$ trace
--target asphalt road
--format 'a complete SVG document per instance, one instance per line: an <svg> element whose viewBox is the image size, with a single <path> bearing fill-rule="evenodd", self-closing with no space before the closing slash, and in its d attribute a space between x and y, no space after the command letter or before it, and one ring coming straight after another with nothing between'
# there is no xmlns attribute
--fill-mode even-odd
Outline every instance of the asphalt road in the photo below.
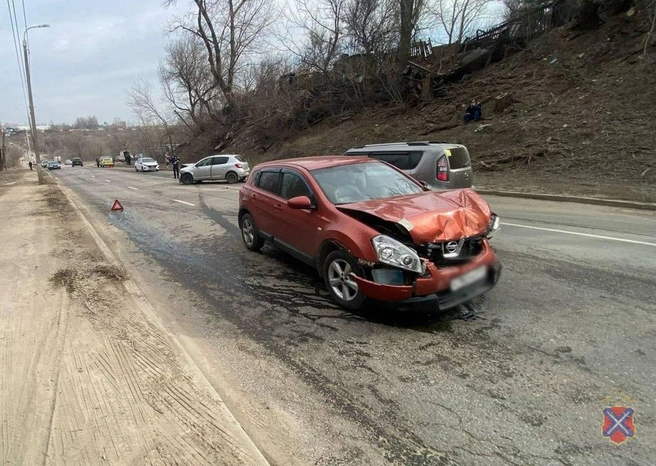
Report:
<svg viewBox="0 0 656 466"><path fill-rule="evenodd" d="M466 310L435 316L410 316L372 308L355 315L333 305L314 271L268 246L260 254L247 252L240 241L237 219L237 186L218 183L183 186L174 181L170 172L138 173L125 169L64 168L51 174L78 196L102 235L143 288L150 300L272 464L535 465L649 465L656 457L656 217L654 213L575 204L489 197L488 201L502 220L502 228L492 241L505 268L499 285L475 307L476 319L458 319ZM602 436L603 408L615 405L632 406L637 435L618 447ZM124 212L109 212L114 199L122 201Z"/></svg>

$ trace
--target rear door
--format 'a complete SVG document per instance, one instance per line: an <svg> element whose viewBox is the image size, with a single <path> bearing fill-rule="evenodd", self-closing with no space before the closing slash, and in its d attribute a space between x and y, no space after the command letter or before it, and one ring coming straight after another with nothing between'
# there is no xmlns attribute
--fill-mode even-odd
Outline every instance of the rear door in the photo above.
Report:
<svg viewBox="0 0 656 466"><path fill-rule="evenodd" d="M281 203L280 192L280 168L271 168L261 170L256 179L251 194L250 205L257 228L267 236L276 236L280 220L278 217L279 211L274 206Z"/></svg>
<svg viewBox="0 0 656 466"><path fill-rule="evenodd" d="M212 159L212 157L208 157L204 159L197 163L193 171L195 180L206 180L210 179Z"/></svg>
<svg viewBox="0 0 656 466"><path fill-rule="evenodd" d="M456 147L446 148L444 151L448 161L449 177L448 188L452 189L465 188L471 188L473 184L473 176L470 157L467 149L463 146L454 146Z"/></svg>
<svg viewBox="0 0 656 466"><path fill-rule="evenodd" d="M229 158L228 156L213 156L212 158L211 175L211 179L216 180L221 180L225 179L228 167L227 163Z"/></svg>

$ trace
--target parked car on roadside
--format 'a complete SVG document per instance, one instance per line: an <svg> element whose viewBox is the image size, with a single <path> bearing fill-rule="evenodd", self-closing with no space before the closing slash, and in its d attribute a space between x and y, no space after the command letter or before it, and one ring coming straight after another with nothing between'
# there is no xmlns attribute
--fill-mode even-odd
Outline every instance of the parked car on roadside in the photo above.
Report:
<svg viewBox="0 0 656 466"><path fill-rule="evenodd" d="M42 160L41 163L41 167L46 168L47 168L48 164L48 161L46 160Z"/></svg>
<svg viewBox="0 0 656 466"><path fill-rule="evenodd" d="M72 160L68 159L66 159L64 163L64 164L68 166L72 166Z"/></svg>
<svg viewBox="0 0 656 466"><path fill-rule="evenodd" d="M139 157L136 161L134 167L135 167L135 171L139 171L143 172L148 171L159 171L159 165L156 160L149 157Z"/></svg>
<svg viewBox="0 0 656 466"><path fill-rule="evenodd" d="M112 157L108 156L104 156L99 158L99 167L101 168L110 167L110 168L114 167L114 162Z"/></svg>
<svg viewBox="0 0 656 466"><path fill-rule="evenodd" d="M470 156L467 149L464 145L439 142L418 141L416 142L406 142L379 144L373 144L356 147L348 150L344 155L366 156L387 162L402 170L417 180L425 183L430 189L437 190L468 188L473 187L473 176Z"/></svg>
<svg viewBox="0 0 656 466"><path fill-rule="evenodd" d="M213 155L204 158L194 164L184 164L180 170L180 182L184 184L190 184L210 180L224 180L231 184L246 179L250 172L249 166L245 159L239 155Z"/></svg>
<svg viewBox="0 0 656 466"><path fill-rule="evenodd" d="M47 168L48 170L61 169L61 165L59 161L48 161L47 164Z"/></svg>
<svg viewBox="0 0 656 466"><path fill-rule="evenodd" d="M83 167L83 162L81 158L77 157L76 157L72 159L72 166L74 167L78 165L81 167Z"/></svg>
<svg viewBox="0 0 656 466"><path fill-rule="evenodd" d="M499 219L480 196L470 189L434 192L393 166L371 158L343 156L330 156L281 160L257 165L239 193L239 225L245 247L256 252L267 241L317 269L334 301L346 309L359 309L367 298L394 303L401 309L420 307L433 310L444 310L468 301L493 288L500 276L501 266L487 240L499 228Z"/></svg>

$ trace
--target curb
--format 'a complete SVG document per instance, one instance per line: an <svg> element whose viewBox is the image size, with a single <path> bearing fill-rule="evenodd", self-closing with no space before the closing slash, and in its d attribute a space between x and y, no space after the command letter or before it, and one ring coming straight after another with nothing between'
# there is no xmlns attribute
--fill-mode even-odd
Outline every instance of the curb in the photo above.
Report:
<svg viewBox="0 0 656 466"><path fill-rule="evenodd" d="M266 458L226 405L218 393L196 364L178 339L164 324L137 284L128 277L123 283L126 289L142 312L161 330L169 337L187 363L187 367L191 372L214 396L220 403L225 411L226 416L236 431L233 438L242 440L241 450L245 456L242 460L247 464L251 465L270 466ZM122 267L120 262L93 226L78 204L74 200L75 195L69 188L62 185L57 179L53 177L57 186L79 216L91 236L105 258L111 265ZM230 425L226 425L224 429L229 430Z"/></svg>
<svg viewBox="0 0 656 466"><path fill-rule="evenodd" d="M643 202L619 200L565 195L545 194L504 191L481 189L476 189L477 193L483 195L490 195L502 197L511 197L562 202L566 202L624 208L653 211L656 211L656 203L647 203Z"/></svg>

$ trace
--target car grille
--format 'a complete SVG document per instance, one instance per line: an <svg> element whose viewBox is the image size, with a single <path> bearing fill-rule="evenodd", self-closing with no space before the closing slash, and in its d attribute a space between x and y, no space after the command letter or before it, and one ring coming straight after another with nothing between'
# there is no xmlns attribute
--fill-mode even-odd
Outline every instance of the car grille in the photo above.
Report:
<svg viewBox="0 0 656 466"><path fill-rule="evenodd" d="M472 237L465 238L459 251L457 254L449 254L447 248L448 242L444 242L430 243L418 246L416 245L412 246L416 249L419 256L427 259L434 263L437 267L453 265L457 263L467 262L481 253L483 249L483 237Z"/></svg>

